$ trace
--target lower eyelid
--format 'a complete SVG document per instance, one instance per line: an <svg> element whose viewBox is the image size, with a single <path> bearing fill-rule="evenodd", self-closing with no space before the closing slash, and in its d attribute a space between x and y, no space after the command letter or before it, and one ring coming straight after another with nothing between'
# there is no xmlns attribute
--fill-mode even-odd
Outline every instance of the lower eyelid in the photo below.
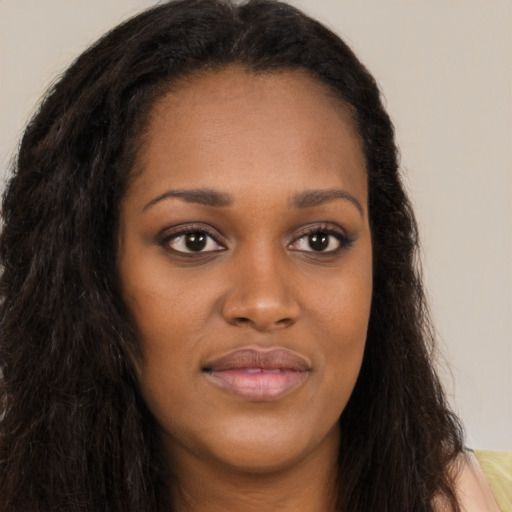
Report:
<svg viewBox="0 0 512 512"><path fill-rule="evenodd" d="M350 237L343 231L327 226L316 226L312 228L296 235L289 245L291 245L295 243L302 238L310 236L318 233L322 233L333 237L337 240L340 245L340 248L342 248L346 245L350 244L354 239Z"/></svg>
<svg viewBox="0 0 512 512"><path fill-rule="evenodd" d="M180 253L189 253L194 254L192 253L213 252L225 249L221 244L210 235L205 233L209 241L206 242L205 250L197 251L189 250L180 251L180 250L173 248L172 249ZM183 237L182 243L186 244L186 239L185 237L189 234L194 232L187 232L170 237L166 243L167 245L171 245L172 242L177 242L177 240ZM206 250L208 243L212 244L212 241L217 248ZM221 247L220 249L217 247Z"/></svg>
<svg viewBox="0 0 512 512"><path fill-rule="evenodd" d="M327 252L331 253L336 251L340 249L340 248L344 246L344 241L337 237L331 234L327 235L335 239L338 245L339 246L334 249L332 249L328 251L316 251L313 249L308 250L306 249L298 249L298 250L310 252L316 252L320 253L322 252L327 253ZM303 235L295 240L293 243L294 244L303 239L311 235ZM308 243L306 240L304 243Z"/></svg>
<svg viewBox="0 0 512 512"><path fill-rule="evenodd" d="M201 226L184 226L183 229L179 229L175 231L169 231L161 236L158 241L159 245L165 248L166 247L178 254L186 255L201 254L219 251L226 249L226 245L219 239L220 237ZM183 251L172 248L171 243L181 237L185 237L193 233L204 233L217 247L217 248L204 251Z"/></svg>

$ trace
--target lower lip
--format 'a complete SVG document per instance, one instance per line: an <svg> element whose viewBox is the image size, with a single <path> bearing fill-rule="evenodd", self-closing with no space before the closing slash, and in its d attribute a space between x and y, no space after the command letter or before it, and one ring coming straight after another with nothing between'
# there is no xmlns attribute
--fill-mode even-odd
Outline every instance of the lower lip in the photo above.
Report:
<svg viewBox="0 0 512 512"><path fill-rule="evenodd" d="M307 371L299 371L286 369L278 370L244 369L232 369L234 370L212 371L206 373L214 383L234 394L247 400L256 401L268 401L280 398L288 394L297 388L303 382L307 375Z"/></svg>

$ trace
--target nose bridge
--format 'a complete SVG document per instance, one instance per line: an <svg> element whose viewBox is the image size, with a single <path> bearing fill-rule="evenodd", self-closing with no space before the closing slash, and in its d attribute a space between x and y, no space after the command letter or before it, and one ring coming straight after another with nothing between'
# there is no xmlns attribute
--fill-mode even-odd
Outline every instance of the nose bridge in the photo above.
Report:
<svg viewBox="0 0 512 512"><path fill-rule="evenodd" d="M258 243L244 251L240 252L234 259L230 276L230 286L223 305L223 314L227 322L238 325L250 325L259 330L265 330L281 328L289 326L296 322L299 314L299 305L293 291L293 285L291 277L291 266L287 256L283 249L275 247L268 243Z"/></svg>

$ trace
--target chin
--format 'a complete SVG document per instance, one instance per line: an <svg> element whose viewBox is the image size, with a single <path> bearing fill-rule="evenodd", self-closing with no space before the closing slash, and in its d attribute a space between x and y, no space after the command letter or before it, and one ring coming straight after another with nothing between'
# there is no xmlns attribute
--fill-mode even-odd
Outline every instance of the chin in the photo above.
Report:
<svg viewBox="0 0 512 512"><path fill-rule="evenodd" d="M257 474L268 474L285 471L304 460L320 449L336 457L339 440L337 422L329 431L321 433L302 423L297 419L288 421L284 424L273 417L269 422L262 419L251 418L250 422L244 421L231 421L211 434L215 439L202 439L203 445L199 452L204 461L213 462L224 468L238 473Z"/></svg>

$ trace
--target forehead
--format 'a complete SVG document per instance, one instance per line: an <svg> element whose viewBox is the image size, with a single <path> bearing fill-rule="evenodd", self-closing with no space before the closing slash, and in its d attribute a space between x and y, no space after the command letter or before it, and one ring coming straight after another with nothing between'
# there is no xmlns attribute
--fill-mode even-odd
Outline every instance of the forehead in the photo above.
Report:
<svg viewBox="0 0 512 512"><path fill-rule="evenodd" d="M319 179L343 181L342 185L366 185L365 164L359 136L355 128L351 109L338 98L329 87L302 70L256 73L237 66L231 66L218 71L203 71L180 80L155 103L150 113L138 157L136 181L149 186L151 180L156 188L171 185L175 188L199 185L215 189L220 181L224 187L233 188L236 183L251 184L252 190L258 190L271 177L274 187L289 187L290 179L298 189L333 185L318 183Z"/></svg>
<svg viewBox="0 0 512 512"><path fill-rule="evenodd" d="M295 114L311 114L324 106L316 101L327 103L334 116L341 117L348 122L352 120L350 108L341 99L333 89L302 68L264 71L255 71L235 64L214 70L207 69L196 71L177 80L170 86L168 92L157 101L152 110L152 117L168 107L178 114L182 110L191 111L214 110L231 106L261 105L268 102L290 108L290 100L301 99L300 103L293 103ZM277 110L276 115L282 113ZM311 99L316 100L312 104Z"/></svg>

